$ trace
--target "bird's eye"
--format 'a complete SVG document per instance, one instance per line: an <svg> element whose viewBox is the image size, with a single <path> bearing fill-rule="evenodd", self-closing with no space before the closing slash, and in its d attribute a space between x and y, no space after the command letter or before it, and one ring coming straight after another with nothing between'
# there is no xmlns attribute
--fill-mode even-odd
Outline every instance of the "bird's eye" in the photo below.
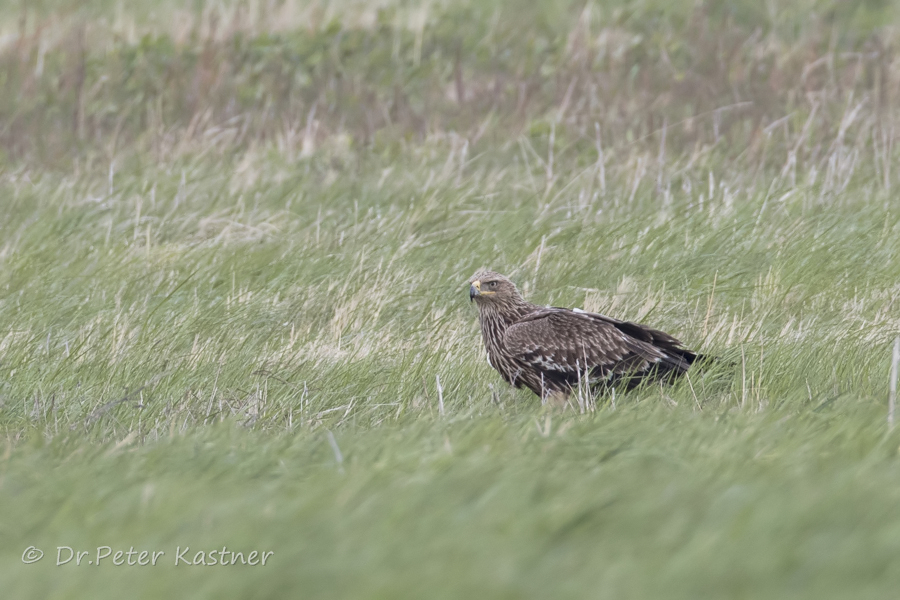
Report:
<svg viewBox="0 0 900 600"><path fill-rule="evenodd" d="M492 281L487 285L491 288L496 288L498 284L498 282L496 281Z"/></svg>

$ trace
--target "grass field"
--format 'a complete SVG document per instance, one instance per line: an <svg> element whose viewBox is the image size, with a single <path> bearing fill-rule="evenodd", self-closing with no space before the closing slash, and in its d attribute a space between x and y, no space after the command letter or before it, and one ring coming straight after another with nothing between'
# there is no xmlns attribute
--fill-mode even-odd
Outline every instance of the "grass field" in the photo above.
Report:
<svg viewBox="0 0 900 600"><path fill-rule="evenodd" d="M57 1L0 8L0 569L5 598L238 597L367 598L894 598L900 588L900 435L886 422L892 341L900 330L900 169L895 168L900 136L900 16L891 3L799 2L376 2L113 3ZM585 308L652 325L724 360L672 386L600 398L586 410L543 406L530 392L508 388L486 362L466 279L482 266L509 274L535 303ZM127 565L130 550L162 553L156 565ZM185 564L250 558L267 553L266 565Z"/></svg>

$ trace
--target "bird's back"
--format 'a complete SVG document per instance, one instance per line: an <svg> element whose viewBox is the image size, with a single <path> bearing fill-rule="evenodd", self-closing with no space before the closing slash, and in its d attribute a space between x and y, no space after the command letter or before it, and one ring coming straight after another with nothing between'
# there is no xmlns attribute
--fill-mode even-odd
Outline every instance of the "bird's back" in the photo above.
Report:
<svg viewBox="0 0 900 600"><path fill-rule="evenodd" d="M508 362L516 365L520 381L539 395L563 392L587 382L593 385L634 387L646 379L667 379L685 372L696 359L696 354L684 348L677 339L663 332L638 324L614 319L600 314L553 307L536 309L525 315L507 328L501 342Z"/></svg>

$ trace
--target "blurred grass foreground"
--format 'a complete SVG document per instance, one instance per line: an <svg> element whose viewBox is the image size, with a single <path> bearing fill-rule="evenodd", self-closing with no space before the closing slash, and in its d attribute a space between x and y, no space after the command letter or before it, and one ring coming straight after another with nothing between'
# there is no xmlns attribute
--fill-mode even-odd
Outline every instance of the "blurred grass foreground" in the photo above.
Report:
<svg viewBox="0 0 900 600"><path fill-rule="evenodd" d="M900 127L900 10L891 2L781 1L318 1L133 2L46 0L0 6L0 580L7 598L235 597L372 598L893 598L900 587L900 435L887 422L892 340L900 333ZM480 266L508 273L535 303L584 308L655 326L726 360L671 387L650 386L584 407L543 407L529 391L509 389L487 364L465 281Z"/></svg>

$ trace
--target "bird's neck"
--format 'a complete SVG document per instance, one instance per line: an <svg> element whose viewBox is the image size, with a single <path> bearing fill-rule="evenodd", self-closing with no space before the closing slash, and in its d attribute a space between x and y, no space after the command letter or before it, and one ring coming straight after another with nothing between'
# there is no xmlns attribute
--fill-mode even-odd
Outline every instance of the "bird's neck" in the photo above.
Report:
<svg viewBox="0 0 900 600"><path fill-rule="evenodd" d="M479 319L483 332L489 330L495 334L502 334L511 325L526 315L534 311L537 307L532 304L527 302L520 298L518 298L508 304L499 306L493 304L489 304L479 307Z"/></svg>

